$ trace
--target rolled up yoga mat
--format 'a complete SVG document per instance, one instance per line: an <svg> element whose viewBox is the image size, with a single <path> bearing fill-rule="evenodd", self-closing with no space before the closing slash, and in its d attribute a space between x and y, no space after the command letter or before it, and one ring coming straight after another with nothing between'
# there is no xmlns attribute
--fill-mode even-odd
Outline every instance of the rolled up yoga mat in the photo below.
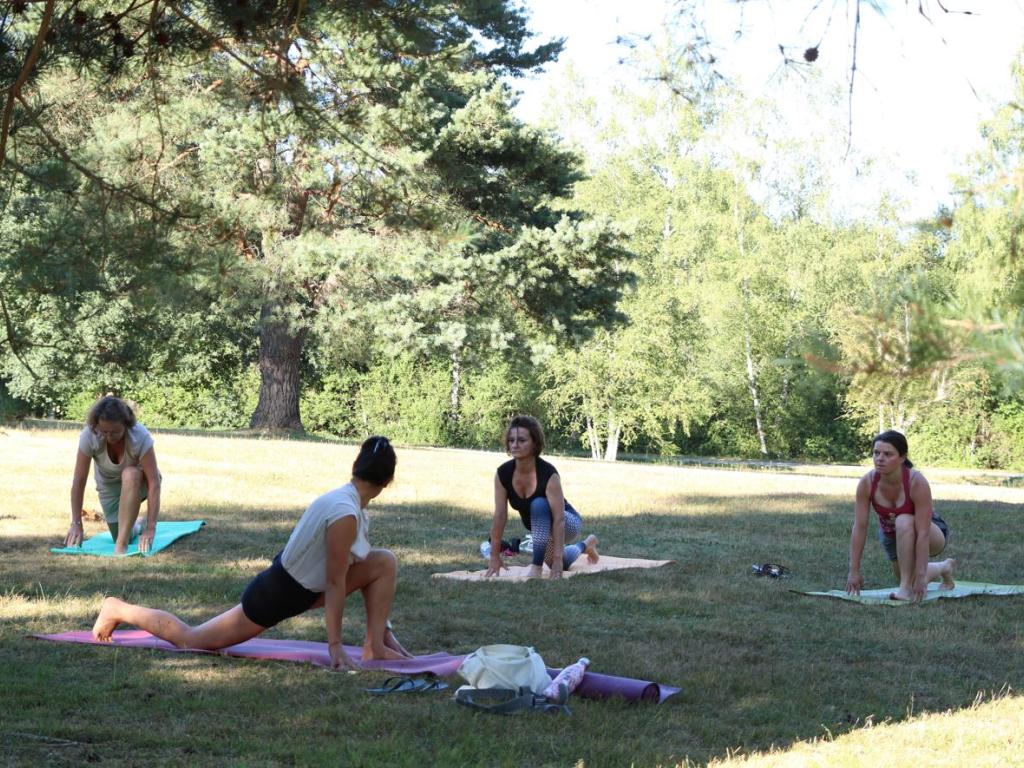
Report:
<svg viewBox="0 0 1024 768"><path fill-rule="evenodd" d="M90 631L77 631L49 634L32 634L34 638L56 642L77 643L127 648L145 648L173 652L205 653L234 657L301 662L330 667L330 657L326 643L310 641L255 638L233 646L213 651L179 648L142 630L116 630L110 643L95 640ZM603 699L621 697L628 701L660 703L679 692L681 688L645 681L587 671L574 694L587 698ZM388 671L403 674L419 674L430 672L445 677L454 675L465 656L439 652L399 661L392 660L360 662L365 669ZM362 648L345 646L346 653L354 660L359 661ZM549 673L553 679L560 670L548 668Z"/></svg>
<svg viewBox="0 0 1024 768"><path fill-rule="evenodd" d="M588 670L573 693L584 698L605 699L621 697L628 701L660 703L679 692L681 688L662 685L658 683L592 672ZM561 670L548 668L549 674L554 678Z"/></svg>

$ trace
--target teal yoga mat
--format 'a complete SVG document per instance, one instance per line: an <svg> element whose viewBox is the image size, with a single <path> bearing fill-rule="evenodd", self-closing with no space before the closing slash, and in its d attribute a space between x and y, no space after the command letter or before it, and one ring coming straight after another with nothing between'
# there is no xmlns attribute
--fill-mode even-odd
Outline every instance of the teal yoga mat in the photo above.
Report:
<svg viewBox="0 0 1024 768"><path fill-rule="evenodd" d="M1005 585L977 582L957 581L954 590L940 590L938 582L930 584L924 599L925 602L946 598L958 598L982 595L1003 596L1024 594L1024 585ZM875 604L897 606L913 604L907 602L890 600L889 595L895 588L889 587L884 589L862 590L861 595L851 595L842 590L816 591L798 592L805 595L831 597L866 604Z"/></svg>
<svg viewBox="0 0 1024 768"><path fill-rule="evenodd" d="M158 521L153 544L149 552L145 553L139 552L137 539L130 543L125 556L150 556L169 546L178 539L196 532L204 525L204 521ZM104 557L117 557L114 552L114 541L109 532L104 532L93 536L83 542L80 547L63 547L51 548L51 553L77 555L90 555Z"/></svg>

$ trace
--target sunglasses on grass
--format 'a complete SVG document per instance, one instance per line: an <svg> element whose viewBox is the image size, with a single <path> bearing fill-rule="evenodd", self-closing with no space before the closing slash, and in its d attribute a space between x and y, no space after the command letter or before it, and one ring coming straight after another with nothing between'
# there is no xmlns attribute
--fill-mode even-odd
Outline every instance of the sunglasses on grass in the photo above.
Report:
<svg viewBox="0 0 1024 768"><path fill-rule="evenodd" d="M765 563L760 565L756 564L751 566L752 574L759 577L780 578L788 577L790 573L789 569L781 564L771 563Z"/></svg>

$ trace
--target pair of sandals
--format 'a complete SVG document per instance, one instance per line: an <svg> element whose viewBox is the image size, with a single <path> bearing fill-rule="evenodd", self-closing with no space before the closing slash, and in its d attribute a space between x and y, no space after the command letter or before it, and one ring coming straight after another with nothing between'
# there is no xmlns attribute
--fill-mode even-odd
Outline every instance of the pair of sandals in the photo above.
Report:
<svg viewBox="0 0 1024 768"><path fill-rule="evenodd" d="M395 676L387 678L380 687L364 689L369 693L380 695L384 694L422 692L426 692L446 690L449 686L436 675L432 673L426 673L421 675L409 676Z"/></svg>

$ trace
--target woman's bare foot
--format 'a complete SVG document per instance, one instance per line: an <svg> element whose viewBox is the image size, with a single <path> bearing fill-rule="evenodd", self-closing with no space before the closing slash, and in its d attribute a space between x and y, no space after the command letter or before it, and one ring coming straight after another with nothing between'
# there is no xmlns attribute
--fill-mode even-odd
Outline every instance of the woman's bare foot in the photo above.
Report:
<svg viewBox="0 0 1024 768"><path fill-rule="evenodd" d="M92 635L96 641L109 642L112 640L112 633L121 622L118 616L119 609L123 602L116 598L107 596L104 600L99 614L94 624L92 631Z"/></svg>
<svg viewBox="0 0 1024 768"><path fill-rule="evenodd" d="M536 578L540 578L542 574L542 566L536 565L531 565L527 573L527 578L533 579Z"/></svg>
<svg viewBox="0 0 1024 768"><path fill-rule="evenodd" d="M595 564L599 562L599 554L597 549L599 542L597 536L590 533L583 542L585 546L584 551L587 557L588 563Z"/></svg>
<svg viewBox="0 0 1024 768"><path fill-rule="evenodd" d="M952 558L948 558L941 564L940 571L942 582L939 589L946 590L951 590L955 588L955 584L953 578L953 573L957 564L956 560Z"/></svg>
<svg viewBox="0 0 1024 768"><path fill-rule="evenodd" d="M396 638L392 630L388 629L385 629L384 636L384 646L398 653L404 658L414 658L412 654L407 651Z"/></svg>
<svg viewBox="0 0 1024 768"><path fill-rule="evenodd" d="M370 646L364 645L362 652L362 661L381 660L406 660L410 657L384 645L375 650Z"/></svg>
<svg viewBox="0 0 1024 768"><path fill-rule="evenodd" d="M913 593L909 590L901 588L889 594L889 599L891 600L912 602L914 598Z"/></svg>

